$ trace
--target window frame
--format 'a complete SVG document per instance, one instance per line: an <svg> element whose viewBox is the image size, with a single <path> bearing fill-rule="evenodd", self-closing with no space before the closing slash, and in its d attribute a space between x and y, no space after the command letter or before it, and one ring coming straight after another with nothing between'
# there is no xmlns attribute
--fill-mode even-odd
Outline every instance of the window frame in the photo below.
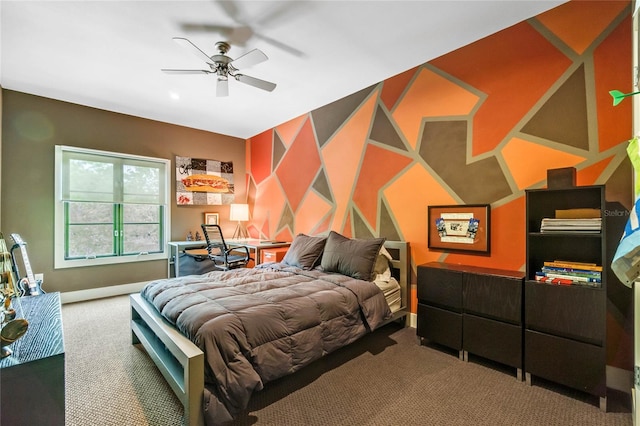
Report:
<svg viewBox="0 0 640 426"><path fill-rule="evenodd" d="M61 145L55 145L55 175L54 242L54 269L130 263L159 260L166 260L168 256L168 239L171 234L171 206L170 202L171 180L171 161L167 159L142 156ZM65 259L65 253L67 240L65 208L66 202L63 198L63 152L70 152L82 154L97 155L132 161L142 161L161 164L164 168L164 203L158 204L163 207L160 212L161 240L161 251L149 253L145 252L129 254L124 253L113 256ZM138 204L134 202L128 203L114 202L107 202L115 207L127 204Z"/></svg>

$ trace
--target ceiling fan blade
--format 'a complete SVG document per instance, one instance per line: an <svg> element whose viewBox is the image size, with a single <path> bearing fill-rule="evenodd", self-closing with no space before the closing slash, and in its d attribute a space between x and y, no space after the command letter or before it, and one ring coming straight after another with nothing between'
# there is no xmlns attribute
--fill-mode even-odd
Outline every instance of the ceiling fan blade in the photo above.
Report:
<svg viewBox="0 0 640 426"><path fill-rule="evenodd" d="M235 22L241 21L241 14L239 9L234 1L224 0L218 0L217 2L221 7L227 16L231 18Z"/></svg>
<svg viewBox="0 0 640 426"><path fill-rule="evenodd" d="M182 23L180 25L181 29L187 32L211 32L225 34L230 33L233 29L233 27L221 25L203 23L199 24L195 23Z"/></svg>
<svg viewBox="0 0 640 426"><path fill-rule="evenodd" d="M202 24L194 23L184 23L180 25L183 31L194 33L215 33L220 35L225 41L234 46L238 46L242 47L246 46L248 41L253 37L254 33L250 27L245 25L229 26L201 23Z"/></svg>
<svg viewBox="0 0 640 426"><path fill-rule="evenodd" d="M258 49L254 49L249 52L232 61L230 64L236 69L238 70L250 67L257 64L268 60L268 56Z"/></svg>
<svg viewBox="0 0 640 426"><path fill-rule="evenodd" d="M219 79L217 80L216 91L216 96L219 97L225 97L229 95L228 83L228 79Z"/></svg>
<svg viewBox="0 0 640 426"><path fill-rule="evenodd" d="M162 69L160 70L168 74L209 74L213 72L206 70L193 70L173 69Z"/></svg>
<svg viewBox="0 0 640 426"><path fill-rule="evenodd" d="M295 56L300 57L304 57L305 55L303 52L291 46L274 39L258 33L254 33L254 36L263 40L267 42L275 47L287 52Z"/></svg>
<svg viewBox="0 0 640 426"><path fill-rule="evenodd" d="M276 84L274 83L252 77L245 75L241 74L237 74L234 76L236 80L254 87L271 92L276 88Z"/></svg>
<svg viewBox="0 0 640 426"><path fill-rule="evenodd" d="M189 50L195 55L199 58L203 60L208 63L214 63L211 59L206 53L201 50L194 44L186 38L178 37L174 37L173 40L177 43Z"/></svg>

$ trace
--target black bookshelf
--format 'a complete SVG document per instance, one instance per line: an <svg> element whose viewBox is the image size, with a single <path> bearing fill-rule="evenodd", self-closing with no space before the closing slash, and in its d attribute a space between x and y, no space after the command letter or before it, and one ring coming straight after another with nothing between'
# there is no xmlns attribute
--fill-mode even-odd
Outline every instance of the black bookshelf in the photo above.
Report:
<svg viewBox="0 0 640 426"><path fill-rule="evenodd" d="M573 285L561 285L536 281L536 272L540 271L545 261L565 260L573 262L592 263L606 267L606 225L598 233L577 231L567 232L541 232L540 228L543 218L555 218L556 210L579 209L598 209L604 221L605 185L594 185L557 189L526 190L526 254L524 363L526 383L530 384L538 377L600 397L600 409L606 412L606 309L607 303L606 274L602 273L602 281L599 286Z"/></svg>

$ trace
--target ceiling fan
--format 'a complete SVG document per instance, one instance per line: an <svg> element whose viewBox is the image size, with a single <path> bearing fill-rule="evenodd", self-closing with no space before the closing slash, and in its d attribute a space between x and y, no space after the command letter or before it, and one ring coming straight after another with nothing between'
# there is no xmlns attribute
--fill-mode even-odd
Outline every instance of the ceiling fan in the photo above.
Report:
<svg viewBox="0 0 640 426"><path fill-rule="evenodd" d="M265 3L265 8L251 17L245 13L246 4L242 5L239 0L214 0L224 15L234 23L229 24L206 22L183 22L181 26L182 30L188 32L207 32L216 33L233 45L243 47L253 38L258 38L294 56L303 57L304 53L297 49L280 41L267 36L264 32L265 27L273 28L277 23L290 19L296 15L296 9L313 7L311 3L293 2L279 2Z"/></svg>
<svg viewBox="0 0 640 426"><path fill-rule="evenodd" d="M170 74L217 74L216 96L221 97L225 97L229 95L228 82L229 76L240 82L270 92L275 89L277 84L239 73L240 69L247 68L268 60L268 58L260 49L254 49L234 60L226 55L231 47L229 43L222 41L216 43L218 54L209 56L200 49L188 39L180 37L174 37L173 40L188 49L195 55L206 62L210 69L206 70L172 69L162 69L163 72Z"/></svg>

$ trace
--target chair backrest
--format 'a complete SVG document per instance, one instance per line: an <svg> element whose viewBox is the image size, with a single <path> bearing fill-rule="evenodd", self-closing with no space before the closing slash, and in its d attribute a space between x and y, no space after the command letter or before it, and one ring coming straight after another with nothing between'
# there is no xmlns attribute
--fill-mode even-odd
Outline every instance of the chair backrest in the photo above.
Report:
<svg viewBox="0 0 640 426"><path fill-rule="evenodd" d="M218 255L223 253L228 250L222 231L219 225L207 224L202 224L201 227L203 231L207 245L207 250L210 255Z"/></svg>
<svg viewBox="0 0 640 426"><path fill-rule="evenodd" d="M214 225L202 224L201 227L203 231L207 245L208 258L213 261L216 268L224 270L241 267L245 267L251 259L248 247L244 246L234 246L230 248L225 241L222 231L219 225Z"/></svg>

